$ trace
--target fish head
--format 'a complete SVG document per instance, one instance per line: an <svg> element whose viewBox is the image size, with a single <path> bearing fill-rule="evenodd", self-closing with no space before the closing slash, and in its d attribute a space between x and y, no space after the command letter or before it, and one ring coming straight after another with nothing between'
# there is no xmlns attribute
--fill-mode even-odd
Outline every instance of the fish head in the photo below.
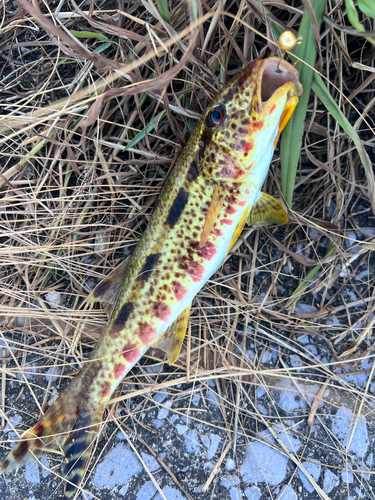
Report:
<svg viewBox="0 0 375 500"><path fill-rule="evenodd" d="M209 106L200 123L198 151L196 158L202 176L212 181L230 183L249 178L261 186L267 173L275 145L282 130L285 126L298 102L298 98L302 93L302 87L299 81L298 72L291 64L277 57L271 57L263 60L259 59L252 62L233 78L219 93Z"/></svg>

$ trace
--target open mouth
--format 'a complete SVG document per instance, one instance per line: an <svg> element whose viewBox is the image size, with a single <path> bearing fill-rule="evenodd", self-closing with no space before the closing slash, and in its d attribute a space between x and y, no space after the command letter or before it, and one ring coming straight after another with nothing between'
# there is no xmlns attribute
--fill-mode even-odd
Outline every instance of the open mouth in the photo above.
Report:
<svg viewBox="0 0 375 500"><path fill-rule="evenodd" d="M271 57L266 59L260 69L258 76L258 102L262 103L262 106L271 98L278 89L286 84L291 84L289 89L286 89L289 96L300 96L303 90L299 78L298 71L288 62L277 57Z"/></svg>

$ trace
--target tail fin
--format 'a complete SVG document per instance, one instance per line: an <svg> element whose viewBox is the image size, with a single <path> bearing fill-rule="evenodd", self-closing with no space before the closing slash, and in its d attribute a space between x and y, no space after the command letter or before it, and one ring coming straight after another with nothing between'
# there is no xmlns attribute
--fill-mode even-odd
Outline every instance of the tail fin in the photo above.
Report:
<svg viewBox="0 0 375 500"><path fill-rule="evenodd" d="M73 496L77 488L82 480L87 467L90 456L93 443L99 430L100 423L93 423L92 417L80 415L76 422L75 426L63 446L63 450L66 462L63 462L62 471L67 481L65 488L65 498L69 499ZM101 420L101 414L99 420Z"/></svg>
<svg viewBox="0 0 375 500"><path fill-rule="evenodd" d="M102 413L98 411L89 414L83 415L75 395L71 393L71 386L69 394L66 390L52 405L33 427L26 432L4 461L0 469L0 473L11 471L26 464L34 458L38 457L45 451L60 450L64 458L62 467L63 473L67 480L65 491L65 498L71 498L82 479L90 456L92 445L99 429Z"/></svg>

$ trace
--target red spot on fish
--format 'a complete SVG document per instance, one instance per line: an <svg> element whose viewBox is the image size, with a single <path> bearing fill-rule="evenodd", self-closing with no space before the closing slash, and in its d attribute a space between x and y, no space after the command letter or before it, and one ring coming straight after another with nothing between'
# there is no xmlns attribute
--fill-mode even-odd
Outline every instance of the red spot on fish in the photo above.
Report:
<svg viewBox="0 0 375 500"><path fill-rule="evenodd" d="M190 261L189 265L190 265L188 272L191 275L194 282L199 282L201 279L203 275L205 270L203 266L198 263L194 261Z"/></svg>
<svg viewBox="0 0 375 500"><path fill-rule="evenodd" d="M200 256L209 261L215 256L217 252L217 248L214 244L210 242L206 242L206 243L200 250Z"/></svg>
<svg viewBox="0 0 375 500"><path fill-rule="evenodd" d="M117 380L122 377L126 369L126 367L124 364L120 363L118 364L116 364L115 367L114 374L115 380Z"/></svg>
<svg viewBox="0 0 375 500"><path fill-rule="evenodd" d="M239 150L243 151L245 156L247 156L249 152L253 149L254 145L253 141L250 141L248 142L244 140L241 140Z"/></svg>
<svg viewBox="0 0 375 500"><path fill-rule="evenodd" d="M216 228L212 229L212 234L216 236L217 237L223 236L221 235L223 234L222 231L219 229Z"/></svg>
<svg viewBox="0 0 375 500"><path fill-rule="evenodd" d="M195 282L199 282L204 273L205 269L202 265L192 259L189 260L181 258L179 260L180 264L180 268L185 271L192 276L193 281ZM177 277L177 272L176 275Z"/></svg>
<svg viewBox="0 0 375 500"><path fill-rule="evenodd" d="M229 219L221 219L221 222L222 224L231 225L233 224L233 221Z"/></svg>
<svg viewBox="0 0 375 500"><path fill-rule="evenodd" d="M101 384L102 390L100 398L105 398L109 396L111 392L111 384L108 382L103 382L103 384Z"/></svg>
<svg viewBox="0 0 375 500"><path fill-rule="evenodd" d="M264 128L264 122L262 121L258 121L260 122L256 122L252 124L252 127L253 131L258 131L262 130L263 126Z"/></svg>
<svg viewBox="0 0 375 500"><path fill-rule="evenodd" d="M270 115L274 112L276 108L276 104L274 104L271 108L269 112L269 116Z"/></svg>
<svg viewBox="0 0 375 500"><path fill-rule="evenodd" d="M157 330L150 325L144 322L143 323L139 323L139 331L140 329L139 336L141 341L145 344L149 344L154 338L156 336Z"/></svg>
<svg viewBox="0 0 375 500"><path fill-rule="evenodd" d="M250 190L248 189L247 188L245 192L247 196L248 195L250 194Z"/></svg>
<svg viewBox="0 0 375 500"><path fill-rule="evenodd" d="M187 289L183 287L181 283L175 281L172 283L173 287L173 291L177 300L177 301L181 301L185 296L187 292Z"/></svg>
<svg viewBox="0 0 375 500"><path fill-rule="evenodd" d="M122 353L124 358L130 363L135 362L140 355L140 350L133 344L128 344L123 347L123 351Z"/></svg>
<svg viewBox="0 0 375 500"><path fill-rule="evenodd" d="M253 149L254 145L253 141L250 141L246 143L244 150L244 152L246 155Z"/></svg>
<svg viewBox="0 0 375 500"><path fill-rule="evenodd" d="M246 205L246 204L247 203L245 199L244 201L238 202L238 205L242 207ZM246 194L248 194L247 192Z"/></svg>
<svg viewBox="0 0 375 500"><path fill-rule="evenodd" d="M162 302L154 302L153 307L153 309L155 316L163 321L167 321L171 315L171 311L169 307L165 304Z"/></svg>
<svg viewBox="0 0 375 500"><path fill-rule="evenodd" d="M229 206L225 209L225 212L228 214L233 214L237 212L237 209L233 207Z"/></svg>

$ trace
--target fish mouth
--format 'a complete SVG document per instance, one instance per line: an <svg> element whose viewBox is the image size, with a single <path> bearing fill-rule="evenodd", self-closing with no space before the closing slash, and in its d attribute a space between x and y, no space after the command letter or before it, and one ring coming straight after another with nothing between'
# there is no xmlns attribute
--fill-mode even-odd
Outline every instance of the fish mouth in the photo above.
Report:
<svg viewBox="0 0 375 500"><path fill-rule="evenodd" d="M264 60L259 70L257 78L257 101L261 112L271 104L287 93L288 98L295 98L301 95L303 90L299 78L298 71L291 64L284 60L277 57L271 57Z"/></svg>

